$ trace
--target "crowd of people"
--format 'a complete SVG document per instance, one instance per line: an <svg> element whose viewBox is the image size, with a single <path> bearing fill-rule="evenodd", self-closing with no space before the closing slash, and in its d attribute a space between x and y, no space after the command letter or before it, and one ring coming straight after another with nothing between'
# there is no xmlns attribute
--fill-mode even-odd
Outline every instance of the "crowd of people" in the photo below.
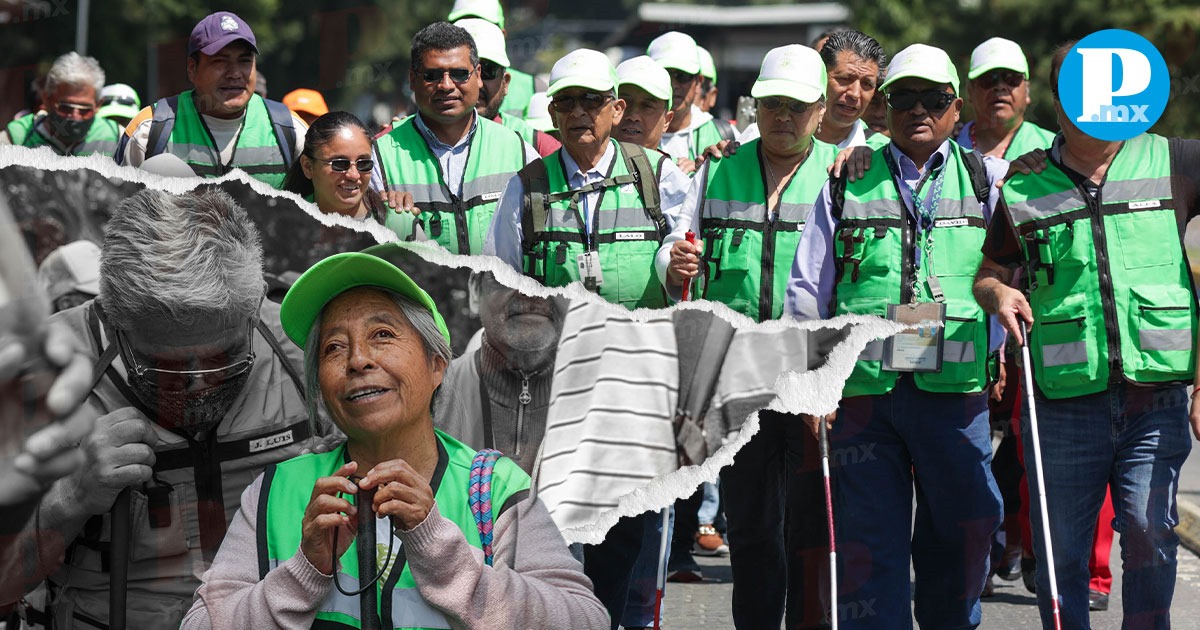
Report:
<svg viewBox="0 0 1200 630"><path fill-rule="evenodd" d="M233 198L209 188L178 195L147 189L113 208L102 243L69 242L41 262L36 292L22 286L28 260L4 255L0 366L5 408L0 480L6 516L0 537L0 599L30 627L226 628L243 626L656 628L663 581L701 580L693 554L730 555L736 628L780 628L978 627L995 579L1025 580L1045 627L1089 628L1089 611L1108 608L1112 532L1121 533L1125 626L1167 628L1176 578L1176 494L1180 471L1200 427L1187 387L1198 381L1196 298L1181 235L1200 208L1200 143L1146 133L1121 143L1094 139L1075 126L1052 89L1056 133L1028 120L1030 63L1018 42L991 37L974 48L964 80L947 51L921 42L889 54L870 34L846 28L766 52L752 90L754 123L742 126L714 115L718 78L713 56L685 32L665 31L619 65L606 53L581 47L555 61L545 81L510 67L502 7L494 0L458 0L448 17L413 36L408 78L416 111L376 130L304 87L275 102L259 93L258 44L250 25L230 11L208 14L190 33L185 71L193 88L145 106L129 85L108 83L98 60L71 52L57 58L40 85L41 107L8 123L0 142L70 156L99 154L159 174L213 179L235 171L355 223L384 225L399 241L328 257L287 281L282 299L267 299L259 231ZM847 332L835 327L757 338L726 322L821 321L845 315L872 315L903 325L900 334L868 343L852 366L835 413L760 411L755 433L720 474L665 509L620 517L600 542L569 546L561 531L663 473L696 464L736 437L746 416L766 406L779 372L816 370ZM482 328L458 358L437 302L402 269L406 241L499 262L469 280ZM702 300L724 305L723 317L686 308L632 325L578 297L587 292L633 311ZM510 274L567 290L566 295L529 296L511 287ZM820 470L820 449L870 455L839 459L828 491ZM1073 42L1048 53L1053 87ZM21 426L29 413L59 420L36 432ZM1038 444L1025 429L1033 404L1042 422ZM837 538L836 578L829 567L830 533Z"/></svg>

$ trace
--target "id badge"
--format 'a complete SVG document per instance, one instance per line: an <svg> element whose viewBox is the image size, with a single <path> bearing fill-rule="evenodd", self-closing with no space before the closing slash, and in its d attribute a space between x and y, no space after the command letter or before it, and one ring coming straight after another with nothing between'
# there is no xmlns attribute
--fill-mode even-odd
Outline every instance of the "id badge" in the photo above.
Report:
<svg viewBox="0 0 1200 630"><path fill-rule="evenodd" d="M884 341L883 369L887 371L902 372L939 372L942 367L944 331L946 308L944 303L931 302L912 304L889 304L887 311L889 320L910 326L906 329Z"/></svg>
<svg viewBox="0 0 1200 630"><path fill-rule="evenodd" d="M597 291L603 282L599 253L595 251L590 251L578 255L577 260L579 275L585 287L590 291Z"/></svg>

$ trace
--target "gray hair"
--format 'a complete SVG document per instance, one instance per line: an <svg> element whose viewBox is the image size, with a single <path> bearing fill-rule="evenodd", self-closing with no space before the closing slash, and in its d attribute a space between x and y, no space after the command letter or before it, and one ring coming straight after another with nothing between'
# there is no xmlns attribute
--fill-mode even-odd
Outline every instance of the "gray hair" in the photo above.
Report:
<svg viewBox="0 0 1200 630"><path fill-rule="evenodd" d="M262 269L263 254L258 230L243 209L226 193L216 188L202 188L178 196L148 188L119 204L107 224L101 259L100 281L103 304L110 320L117 328L129 330L138 318L163 317L184 327L215 320L229 326L256 316L266 289Z"/></svg>
<svg viewBox="0 0 1200 630"><path fill-rule="evenodd" d="M386 294L396 305L420 339L427 359L431 364L434 359L440 357L448 368L453 357L450 344L439 329L431 312L411 299L396 292L382 287L372 287ZM324 306L315 319L309 332L304 349L305 388L310 425L318 425L322 422L321 415L329 416L319 384L319 359L320 329L324 311ZM433 411L435 401L439 401L439 386L431 398L431 415Z"/></svg>
<svg viewBox="0 0 1200 630"><path fill-rule="evenodd" d="M57 58L50 69L47 75L43 94L52 94L59 84L94 87L97 97L105 85L105 74L96 58L83 56L76 52L69 52Z"/></svg>

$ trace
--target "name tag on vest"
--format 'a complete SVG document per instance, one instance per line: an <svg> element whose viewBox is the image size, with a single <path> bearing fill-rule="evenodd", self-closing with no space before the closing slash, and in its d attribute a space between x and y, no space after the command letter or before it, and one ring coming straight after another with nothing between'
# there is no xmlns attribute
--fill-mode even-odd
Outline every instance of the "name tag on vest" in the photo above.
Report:
<svg viewBox="0 0 1200 630"><path fill-rule="evenodd" d="M255 453L276 448L290 444L294 442L293 430L288 430L281 433L249 441L249 452Z"/></svg>
<svg viewBox="0 0 1200 630"><path fill-rule="evenodd" d="M615 240L620 241L624 241L645 240L646 236L644 233L636 232L617 232L615 235Z"/></svg>
<svg viewBox="0 0 1200 630"><path fill-rule="evenodd" d="M1134 210L1158 208L1162 206L1160 200L1145 200L1143 201L1133 201L1128 203L1129 209Z"/></svg>
<svg viewBox="0 0 1200 630"><path fill-rule="evenodd" d="M485 193L481 195L481 200L485 202L495 201L501 198L503 191L497 191L493 192Z"/></svg>
<svg viewBox="0 0 1200 630"><path fill-rule="evenodd" d="M969 222L967 218L956 218L952 219L939 219L935 221L935 227L960 227L967 226Z"/></svg>

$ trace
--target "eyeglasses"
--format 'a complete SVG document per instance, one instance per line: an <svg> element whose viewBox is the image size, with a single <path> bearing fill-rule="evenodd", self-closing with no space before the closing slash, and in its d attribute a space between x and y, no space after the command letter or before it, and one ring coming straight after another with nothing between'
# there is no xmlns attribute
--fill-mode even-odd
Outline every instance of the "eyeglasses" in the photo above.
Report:
<svg viewBox="0 0 1200 630"><path fill-rule="evenodd" d="M103 106L113 104L117 104L125 106L133 106L137 104L137 101L132 97L127 96L119 97L111 97L105 97L100 100L100 104Z"/></svg>
<svg viewBox="0 0 1200 630"><path fill-rule="evenodd" d="M981 88L990 89L1002 83L1014 89L1021 86L1025 79L1022 73L1008 70L992 70L975 79Z"/></svg>
<svg viewBox="0 0 1200 630"><path fill-rule="evenodd" d="M60 102L55 105L55 110L60 116L69 117L73 114L77 114L82 118L88 118L94 115L96 110L94 106L74 104L70 103Z"/></svg>
<svg viewBox="0 0 1200 630"><path fill-rule="evenodd" d="M427 83L440 83L444 76L448 75L453 83L459 84L466 83L474 73L474 69L452 68L454 69L428 69L422 70L417 74Z"/></svg>
<svg viewBox="0 0 1200 630"><path fill-rule="evenodd" d="M613 100L613 96L607 93L587 92L577 96L555 96L550 103L555 111L561 113L568 113L573 112L577 104L586 111L590 112L598 110L605 106L609 101Z"/></svg>
<svg viewBox="0 0 1200 630"><path fill-rule="evenodd" d="M202 380L209 384L215 385L239 376L249 371L254 364L255 356L252 346L244 359L221 367L198 369L177 369L143 366L135 358L123 331L118 330L116 334L122 355L127 362L129 370L137 377L147 380L157 387L168 390L184 390L194 380ZM253 324L248 322L246 339L250 342L253 338Z"/></svg>
<svg viewBox="0 0 1200 630"><path fill-rule="evenodd" d="M790 99L787 101L778 97L770 96L758 99L758 104L768 111L776 111L786 105L790 112L796 114L802 114L806 112L812 104Z"/></svg>
<svg viewBox="0 0 1200 630"><path fill-rule="evenodd" d="M315 161L329 165L334 172L341 173L348 172L352 164L356 168L359 173L367 173L372 171L374 166L374 160L367 158L362 158L352 161L347 158L335 158L330 160L325 160L315 159Z"/></svg>
<svg viewBox="0 0 1200 630"><path fill-rule="evenodd" d="M506 69L505 67L497 63L489 61L482 61L480 65L481 77L484 81L490 81L494 80L498 77L503 75Z"/></svg>
<svg viewBox="0 0 1200 630"><path fill-rule="evenodd" d="M903 90L887 93L887 102L892 109L900 111L912 110L919 101L924 109L932 113L939 113L947 109L956 98L956 95L938 90L927 90L921 91Z"/></svg>
<svg viewBox="0 0 1200 630"><path fill-rule="evenodd" d="M672 82L675 83L688 83L694 81L698 75L685 72L678 69L668 69L668 73Z"/></svg>

